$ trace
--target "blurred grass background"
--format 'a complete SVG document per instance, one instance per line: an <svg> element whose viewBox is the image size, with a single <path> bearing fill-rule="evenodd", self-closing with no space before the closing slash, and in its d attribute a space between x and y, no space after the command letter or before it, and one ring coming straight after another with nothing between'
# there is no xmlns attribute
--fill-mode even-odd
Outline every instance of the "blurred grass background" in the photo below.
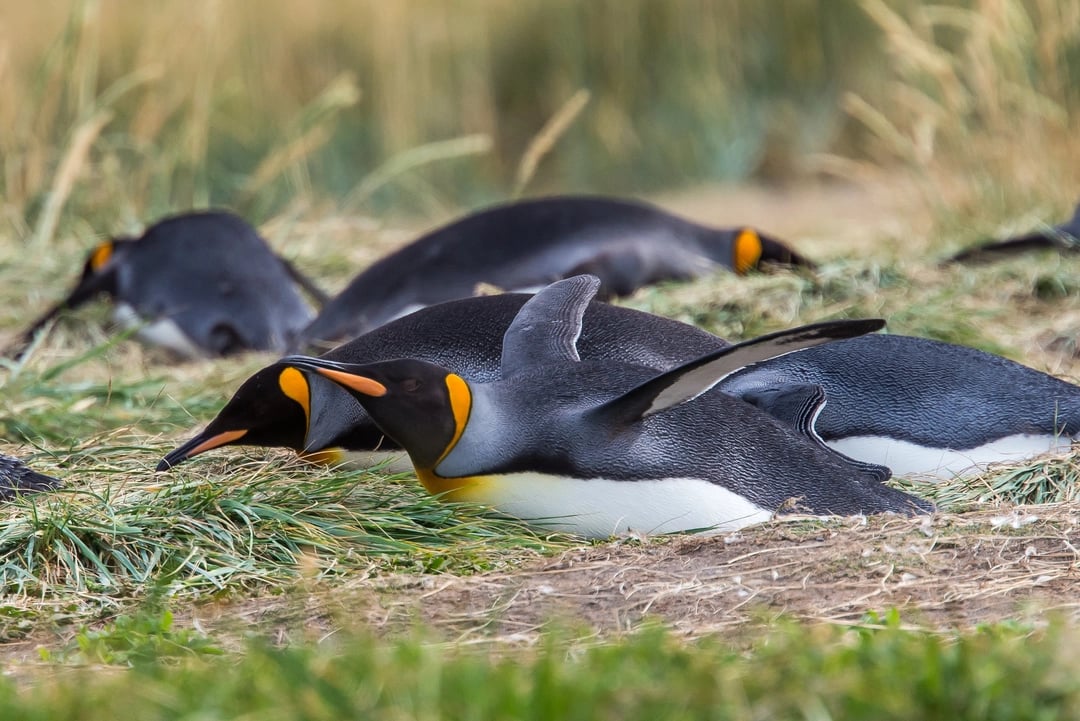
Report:
<svg viewBox="0 0 1080 721"><path fill-rule="evenodd" d="M22 235L47 236L73 219L132 223L175 210L210 205L231 206L258 223L291 207L329 199L348 209L413 211L476 205L510 196L519 164L545 123L582 90L588 98L530 178L529 193L577 191L644 193L710 181L794 181L813 176L857 176L866 165L904 167L925 174L945 163L977 176L1010 177L1022 193L1049 177L1077 179L1062 148L1072 148L1080 86L1080 3L1076 0L968 0L932 3L909 0L790 0L781 4L741 0L595 0L336 2L297 0L171 0L133 4L110 0L74 0L50 3L4 3L0 28L0 200L5 218Z"/></svg>

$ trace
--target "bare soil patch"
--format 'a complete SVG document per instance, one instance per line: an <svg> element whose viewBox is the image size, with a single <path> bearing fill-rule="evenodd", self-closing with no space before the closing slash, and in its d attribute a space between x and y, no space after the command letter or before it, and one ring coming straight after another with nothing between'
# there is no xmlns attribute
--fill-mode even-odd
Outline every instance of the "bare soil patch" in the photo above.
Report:
<svg viewBox="0 0 1080 721"><path fill-rule="evenodd" d="M531 643L552 623L589 636L626 632L655 619L690 637L764 624L779 616L841 624L875 624L879 614L895 607L906 625L939 631L1010 619L1032 623L1049 613L1077 614L1080 604L1075 592L1080 575L1080 511L1066 504L995 509L912 519L884 516L824 520L787 518L727 535L634 539L578 548L513 569L470 576L404 574L353 579L343 588L309 588L306 592L194 610L199 623L219 629L251 624L263 630L275 628L283 641L298 632L324 634L339 628L361 625L389 635L410 630L416 622L456 641L498 640Z"/></svg>

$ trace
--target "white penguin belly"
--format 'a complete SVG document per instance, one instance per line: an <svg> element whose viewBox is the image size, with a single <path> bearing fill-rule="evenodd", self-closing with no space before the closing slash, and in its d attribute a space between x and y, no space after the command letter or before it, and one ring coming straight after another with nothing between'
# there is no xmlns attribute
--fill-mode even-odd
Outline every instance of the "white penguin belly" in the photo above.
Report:
<svg viewBox="0 0 1080 721"><path fill-rule="evenodd" d="M187 359L203 358L206 354L170 319L164 318L152 321L143 318L128 304L120 303L115 306L113 315L115 322L126 330L136 329L136 337L146 344L165 348Z"/></svg>
<svg viewBox="0 0 1080 721"><path fill-rule="evenodd" d="M942 480L977 472L996 462L1018 462L1052 451L1059 451L1069 448L1072 439L1067 436L1054 436L1046 434L1018 434L1001 438L984 445L962 450L927 447L887 437L858 436L829 441L827 445L852 458L889 467L895 476L918 477Z"/></svg>
<svg viewBox="0 0 1080 721"><path fill-rule="evenodd" d="M564 531L592 538L601 538L630 532L654 534L703 529L726 531L769 520L773 513L714 483L692 478L634 481L619 481L603 479L580 480L528 472L475 478L475 483L463 487L453 494L454 499L478 502L546 529Z"/></svg>

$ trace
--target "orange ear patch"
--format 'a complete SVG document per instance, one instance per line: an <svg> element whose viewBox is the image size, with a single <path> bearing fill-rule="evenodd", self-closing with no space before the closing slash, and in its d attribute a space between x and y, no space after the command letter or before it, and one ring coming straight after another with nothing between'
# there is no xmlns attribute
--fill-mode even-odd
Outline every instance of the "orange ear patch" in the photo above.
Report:
<svg viewBox="0 0 1080 721"><path fill-rule="evenodd" d="M749 228L744 228L738 233L733 246L733 266L736 273L742 275L756 268L763 253L763 248L761 240L757 233Z"/></svg>
<svg viewBox="0 0 1080 721"><path fill-rule="evenodd" d="M471 411L471 392L466 381L458 375L451 373L446 376L446 383L455 424L454 435L439 459L440 463L456 445L464 431Z"/></svg>
<svg viewBox="0 0 1080 721"><path fill-rule="evenodd" d="M279 375L279 387L284 395L298 403L303 409L307 423L310 424L310 393L308 384L302 372L292 367L286 367Z"/></svg>
<svg viewBox="0 0 1080 721"><path fill-rule="evenodd" d="M101 269L106 264L113 254L114 244L111 240L100 244L92 252L90 258L90 266L92 270L97 271Z"/></svg>

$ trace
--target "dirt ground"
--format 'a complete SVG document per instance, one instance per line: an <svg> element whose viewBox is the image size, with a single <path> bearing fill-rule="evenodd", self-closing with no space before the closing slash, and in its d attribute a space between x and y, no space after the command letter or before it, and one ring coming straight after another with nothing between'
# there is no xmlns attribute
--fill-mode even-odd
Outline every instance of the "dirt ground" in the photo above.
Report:
<svg viewBox="0 0 1080 721"><path fill-rule="evenodd" d="M789 517L728 535L621 540L605 544L581 547L510 570L467 576L403 574L357 578L331 589L316 587L294 594L194 609L193 620L201 627L225 631L241 626L275 630L282 642L297 633L322 634L360 626L386 634L406 633L418 623L453 642L503 641L530 644L551 624L588 637L618 634L657 619L686 637L762 626L779 616L839 624L873 624L888 610L896 607L905 626L944 630L1009 619L1034 624L1052 614L1077 615L1080 603L1074 591L1080 576L1080 511L1071 506L1053 505L1012 510L990 508L959 515L942 514L915 519L886 516L821 521Z"/></svg>

